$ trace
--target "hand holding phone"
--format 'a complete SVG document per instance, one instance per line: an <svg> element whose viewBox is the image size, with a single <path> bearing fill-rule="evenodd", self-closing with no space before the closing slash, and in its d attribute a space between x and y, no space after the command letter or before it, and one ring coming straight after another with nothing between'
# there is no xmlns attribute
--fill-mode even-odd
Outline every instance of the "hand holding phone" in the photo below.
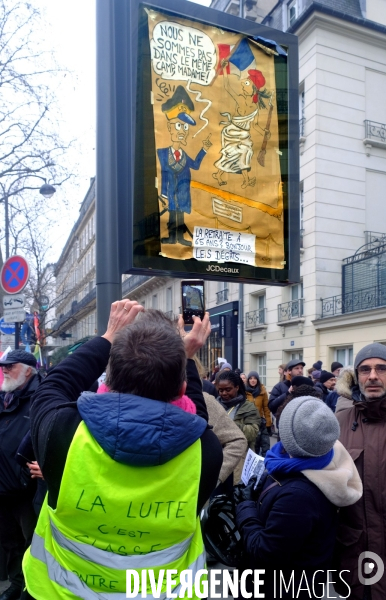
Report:
<svg viewBox="0 0 386 600"><path fill-rule="evenodd" d="M181 282L182 312L183 319L185 324L194 324L193 316L197 316L202 320L205 314L205 305L204 284L204 280L185 280Z"/></svg>
<svg viewBox="0 0 386 600"><path fill-rule="evenodd" d="M184 328L184 322L181 314L178 323L178 327L180 334L183 339L187 358L193 358L199 349L203 347L210 333L211 329L210 321L208 312L206 312L202 321L198 316L193 316L192 318L194 322L193 326L189 332L187 333Z"/></svg>

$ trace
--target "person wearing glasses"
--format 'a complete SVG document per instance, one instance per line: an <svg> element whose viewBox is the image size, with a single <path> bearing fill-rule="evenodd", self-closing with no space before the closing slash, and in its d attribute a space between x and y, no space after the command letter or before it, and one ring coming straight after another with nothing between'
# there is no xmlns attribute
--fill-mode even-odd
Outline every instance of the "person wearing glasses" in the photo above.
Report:
<svg viewBox="0 0 386 600"><path fill-rule="evenodd" d="M24 586L24 580L22 572L22 561L25 550L30 545L37 518L32 504L36 490L36 476L33 471L38 468L33 456L26 456L20 465L20 459L17 455L20 444L30 429L29 411L32 397L40 384L41 378L36 368L36 359L32 354L23 350L15 350L8 353L6 357L0 361L3 377L0 396L0 543L6 556L8 577L12 585L0 595L0 600L15 600L19 598Z"/></svg>
<svg viewBox="0 0 386 600"><path fill-rule="evenodd" d="M340 440L349 452L354 461L363 482L363 497L353 505L341 509L336 550L337 564L336 568L340 570L346 569L345 578L351 589L350 600L382 600L385 596L386 576L381 563L386 564L386 346L379 343L372 343L361 349L355 359L354 366L356 381L351 388L351 403L344 397L339 398L335 413L339 422L341 431ZM336 591L341 592L336 584Z"/></svg>

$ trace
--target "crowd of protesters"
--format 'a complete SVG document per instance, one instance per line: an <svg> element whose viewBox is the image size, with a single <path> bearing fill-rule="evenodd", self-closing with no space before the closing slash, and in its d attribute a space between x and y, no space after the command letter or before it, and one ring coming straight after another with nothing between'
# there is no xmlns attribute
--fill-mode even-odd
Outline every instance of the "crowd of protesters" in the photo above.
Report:
<svg viewBox="0 0 386 600"><path fill-rule="evenodd" d="M370 551L386 561L386 346L374 342L359 351L351 368L335 361L327 371L318 360L304 374L305 364L300 358L279 366L279 382L268 392L257 370L244 373L225 362L215 367L210 377L196 356L210 333L209 315L194 319L193 329L186 331L181 317L177 325L157 310L145 310L138 303L126 300L113 303L106 333L87 342L41 380L33 355L17 349L0 359L3 378L0 408L0 427L3 433L0 443L0 543L6 555L10 587L0 595L0 600L123 597L126 590L126 569L175 568L177 572L175 593L180 589L179 573L188 568L196 572L205 567L205 554L199 519L203 506L221 494L232 499L236 521L244 549L241 569L264 569L268 575L279 571L292 579L292 591L284 590L282 598L323 597L314 590L304 592L304 579L322 585L327 571L345 572L345 577L333 580L337 592L354 600L381 600L386 588L386 577L378 563L373 585L366 585L357 559ZM238 487L247 451L252 450L264 460L265 471L260 481ZM136 527L117 525L120 518L148 525L146 535ZM265 598L276 598L274 576L264 586ZM106 380L95 393L97 378L106 370Z"/></svg>

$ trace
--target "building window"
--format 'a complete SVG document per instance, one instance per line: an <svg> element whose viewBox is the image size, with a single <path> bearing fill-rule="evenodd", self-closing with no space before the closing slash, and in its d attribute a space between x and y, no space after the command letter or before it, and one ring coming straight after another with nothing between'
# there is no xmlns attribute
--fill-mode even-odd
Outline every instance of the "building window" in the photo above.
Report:
<svg viewBox="0 0 386 600"><path fill-rule="evenodd" d="M217 288L218 286L218 290L216 293L216 304L220 304L228 301L228 287L227 282L222 281L218 281Z"/></svg>
<svg viewBox="0 0 386 600"><path fill-rule="evenodd" d="M172 287L168 287L166 290L166 312L169 312L173 310L173 298Z"/></svg>
<svg viewBox="0 0 386 600"><path fill-rule="evenodd" d="M261 383L266 386L266 354L258 354L256 355L252 355L252 364L254 368L258 371L260 378Z"/></svg>
<svg viewBox="0 0 386 600"><path fill-rule="evenodd" d="M158 295L156 294L155 293L152 297L152 308L154 309L158 309Z"/></svg>
<svg viewBox="0 0 386 600"><path fill-rule="evenodd" d="M295 301L303 298L303 282L299 283L292 286L291 287L291 301Z"/></svg>
<svg viewBox="0 0 386 600"><path fill-rule="evenodd" d="M297 17L297 0L291 0L293 1L288 4L288 27L291 27L294 23Z"/></svg>
<svg viewBox="0 0 386 600"><path fill-rule="evenodd" d="M303 353L301 352L297 352L295 353L291 353L290 356L290 360L299 360L303 361Z"/></svg>
<svg viewBox="0 0 386 600"><path fill-rule="evenodd" d="M336 348L335 351L335 361L339 362L345 366L353 365L353 348L352 346L348 346L346 347Z"/></svg>

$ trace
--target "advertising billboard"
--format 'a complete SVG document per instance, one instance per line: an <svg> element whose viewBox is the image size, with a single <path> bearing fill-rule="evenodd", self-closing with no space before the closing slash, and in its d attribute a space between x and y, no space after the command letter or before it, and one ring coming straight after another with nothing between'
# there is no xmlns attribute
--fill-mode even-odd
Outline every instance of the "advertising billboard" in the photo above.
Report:
<svg viewBox="0 0 386 600"><path fill-rule="evenodd" d="M297 37L185 1L155 0L151 2L132 0L122 11L114 36L127 36L125 44L116 38L114 59L117 87L115 98L116 150L116 212L119 222L117 229L121 273L135 273L184 277L188 276L244 282L282 284L298 282L300 258L298 68ZM120 0L115 5L115 19L119 14Z"/></svg>

